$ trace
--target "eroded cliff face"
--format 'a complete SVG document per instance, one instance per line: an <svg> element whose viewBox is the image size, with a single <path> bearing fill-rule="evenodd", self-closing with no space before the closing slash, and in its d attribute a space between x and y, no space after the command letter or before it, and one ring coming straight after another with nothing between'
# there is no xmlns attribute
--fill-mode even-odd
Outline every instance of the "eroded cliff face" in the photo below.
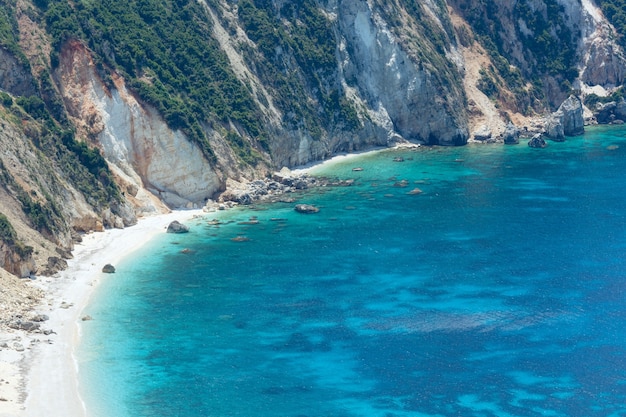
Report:
<svg viewBox="0 0 626 417"><path fill-rule="evenodd" d="M304 99L312 103L311 112L325 105L316 97L320 89L336 90L356 112L358 124L347 126L345 120L332 121L321 125L317 134L305 121L291 123L291 108L280 108L280 87L267 78L259 64L265 60L273 63L277 69L298 74L298 80L307 78L307 71L296 65L298 57L286 41L267 53L249 37L240 17L242 4L223 1L206 6L210 13L215 33L240 79L252 85L259 107L264 110L272 137L270 144L271 165L275 167L299 165L329 157L338 152L351 151L376 146L386 146L404 140L443 145L460 145L466 143L469 136L465 107L457 104L465 102L459 69L449 58L456 46L451 45L445 50L439 50L420 34L420 43L403 42L402 37L408 38L412 35L405 30L393 30L401 26L414 27L419 25L400 2L390 7L398 10L392 27L388 21L389 4L359 0L324 2L317 4L330 30L333 41L334 68L323 73L319 70L316 76L323 79L319 85L304 82L296 86L309 93ZM302 21L285 10L289 4L278 2L254 10L259 13L274 14L280 30L289 33ZM446 74L452 74L450 78L442 77L436 65L446 63ZM439 22L435 30L443 32ZM230 35L226 36L225 26L230 29Z"/></svg>
<svg viewBox="0 0 626 417"><path fill-rule="evenodd" d="M517 77L514 70L518 69L527 82L537 79L541 80L536 89L540 88L540 94L534 94L534 99L545 97L545 107L526 103L536 110L554 111L570 95L571 89L578 90L583 94L594 92L603 95L622 85L625 79L626 61L622 50L617 43L615 29L609 24L593 0L532 0L513 2L477 2L470 0L451 0L451 6L469 25L470 29L480 36L489 37L491 45L482 44L491 48L491 65L497 66L504 83L512 87L509 77ZM513 66L512 72L502 70L505 63ZM497 63L502 57L509 62Z"/></svg>
<svg viewBox="0 0 626 417"><path fill-rule="evenodd" d="M601 95L606 94L607 90L620 86L626 78L626 58L623 51L616 42L616 36L614 28L609 24L595 4L590 0L582 0L580 10L574 9L573 16L580 16L580 22L573 22L580 26L582 34L581 41L579 45L580 65L580 87L587 92L597 92ZM569 4L563 0L562 4Z"/></svg>
<svg viewBox="0 0 626 417"><path fill-rule="evenodd" d="M222 187L222 181L197 146L189 141L182 132L171 130L152 106L139 103L133 95L129 93L122 78L114 77L112 86L105 86L97 73L90 53L79 41L69 43L63 51L57 71L59 87L69 113L74 119L77 126L100 147L112 170L119 178L123 190L142 212L164 211L163 203L170 207L200 207Z"/></svg>
<svg viewBox="0 0 626 417"><path fill-rule="evenodd" d="M33 78L29 68L19 61L16 57L0 45L0 89L4 90L18 96L29 96L35 94L36 90Z"/></svg>
<svg viewBox="0 0 626 417"><path fill-rule="evenodd" d="M432 62L419 57L418 51L412 50L419 45L403 44L399 37L402 32L394 34L381 14L382 5L365 1L344 1L338 3L336 8L338 29L342 35L340 47L343 81L347 86L350 79L358 101L366 105L369 118L392 140L395 136L409 140L442 145L462 145L467 141L468 135L467 121L464 106L456 106L452 103L463 103L465 98L459 84L460 77L454 77L455 67L449 72L452 76L447 87L434 76ZM410 27L415 24L407 13L399 13L400 22L395 25ZM446 62L447 57L432 53ZM450 51L455 45L446 45Z"/></svg>

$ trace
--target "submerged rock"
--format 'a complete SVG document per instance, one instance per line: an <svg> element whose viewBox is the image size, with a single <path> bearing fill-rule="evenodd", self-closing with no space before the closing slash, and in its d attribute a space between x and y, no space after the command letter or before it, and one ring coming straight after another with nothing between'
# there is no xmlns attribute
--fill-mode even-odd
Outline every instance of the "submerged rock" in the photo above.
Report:
<svg viewBox="0 0 626 417"><path fill-rule="evenodd" d="M319 208L315 206L307 204L299 204L295 206L295 211L306 214L316 213L319 212Z"/></svg>

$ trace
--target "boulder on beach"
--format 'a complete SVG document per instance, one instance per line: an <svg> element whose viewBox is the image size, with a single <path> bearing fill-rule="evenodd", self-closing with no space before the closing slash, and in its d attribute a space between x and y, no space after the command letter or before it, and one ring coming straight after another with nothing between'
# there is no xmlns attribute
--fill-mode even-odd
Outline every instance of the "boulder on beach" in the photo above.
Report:
<svg viewBox="0 0 626 417"><path fill-rule="evenodd" d="M167 233L177 233L177 234L190 232L189 231L189 227L183 224L176 220L175 220L169 224L167 228Z"/></svg>
<svg viewBox="0 0 626 417"><path fill-rule="evenodd" d="M115 273L115 268L114 266L110 264L106 264L102 269L102 272L105 273Z"/></svg>
<svg viewBox="0 0 626 417"><path fill-rule="evenodd" d="M319 208L313 205L307 204L299 204L295 206L295 211L306 214L316 213L319 212Z"/></svg>

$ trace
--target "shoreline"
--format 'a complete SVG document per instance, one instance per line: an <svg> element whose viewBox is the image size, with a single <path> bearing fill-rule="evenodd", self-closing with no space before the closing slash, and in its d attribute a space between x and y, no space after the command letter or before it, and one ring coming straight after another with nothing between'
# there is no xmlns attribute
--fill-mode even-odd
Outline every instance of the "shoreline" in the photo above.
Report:
<svg viewBox="0 0 626 417"><path fill-rule="evenodd" d="M47 320L41 323L41 331L35 332L0 329L0 417L26 417L46 415L52 417L90 417L90 413L80 394L78 362L75 357L75 350L80 342L82 314L102 279L112 278L116 275L102 273L102 267L106 264L115 265L165 230L171 221L187 222L198 216L215 215L222 211L189 210L175 210L169 213L147 216L139 219L137 224L123 229L108 229L103 232L94 232L83 235L83 241L76 244L72 252L73 258L68 260L68 268L50 277L39 276L27 284L42 291L44 295L30 314L48 316ZM360 152L339 154L327 160L314 162L294 168L290 173L297 176L312 173L318 168L390 148L378 148ZM23 346L22 350L14 349L16 342ZM6 347L1 347L3 341L8 343Z"/></svg>
<svg viewBox="0 0 626 417"><path fill-rule="evenodd" d="M0 417L27 417L32 416L85 417L90 416L79 392L78 366L74 356L81 334L82 313L101 280L114 277L114 274L103 274L102 267L108 263L114 265L148 242L159 233L164 233L169 223L175 220L186 222L196 217L209 214L201 209L191 210L180 210L139 219L138 224L122 229L113 229L83 235L83 241L75 245L72 259L68 260L68 268L52 277L38 277L29 284L44 291L44 296L31 314L47 315L48 319L40 324L43 332L29 332L0 329L0 340L8 345L0 350L0 375L2 386L0 393Z"/></svg>

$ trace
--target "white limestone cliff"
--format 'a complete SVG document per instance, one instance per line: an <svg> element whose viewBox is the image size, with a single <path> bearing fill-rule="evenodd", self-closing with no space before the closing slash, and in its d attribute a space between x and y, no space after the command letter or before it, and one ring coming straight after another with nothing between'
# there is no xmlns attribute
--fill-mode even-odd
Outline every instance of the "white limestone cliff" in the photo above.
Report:
<svg viewBox="0 0 626 417"><path fill-rule="evenodd" d="M85 135L95 139L114 174L119 177L123 190L141 211L165 211L162 202L173 208L201 206L221 187L221 180L198 146L190 141L182 132L171 130L155 109L137 100L127 89L122 78L116 76L113 87L106 87L95 70L95 66L89 53L79 42L71 42L63 52L57 72L60 90L69 112Z"/></svg>

